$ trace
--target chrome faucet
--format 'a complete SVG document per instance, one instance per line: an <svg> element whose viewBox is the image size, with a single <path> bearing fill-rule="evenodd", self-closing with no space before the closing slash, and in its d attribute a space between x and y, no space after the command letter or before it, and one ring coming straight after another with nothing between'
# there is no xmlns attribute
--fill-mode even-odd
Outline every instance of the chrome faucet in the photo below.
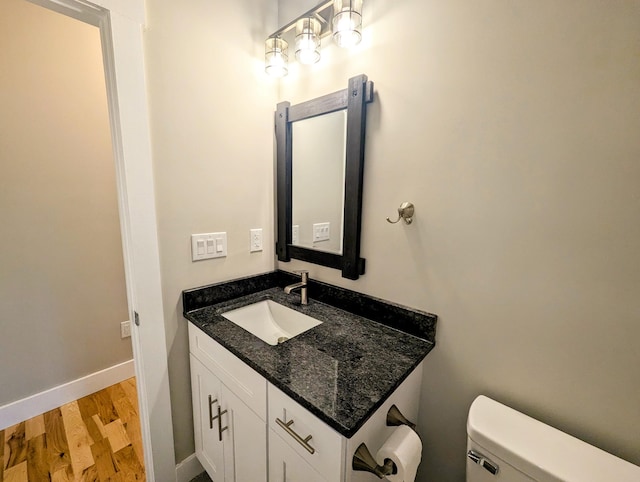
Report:
<svg viewBox="0 0 640 482"><path fill-rule="evenodd" d="M308 297L307 288L309 272L307 271L297 271L301 276L301 281L297 283L284 287L284 293L289 294L296 289L300 289L301 301L301 305L308 305Z"/></svg>

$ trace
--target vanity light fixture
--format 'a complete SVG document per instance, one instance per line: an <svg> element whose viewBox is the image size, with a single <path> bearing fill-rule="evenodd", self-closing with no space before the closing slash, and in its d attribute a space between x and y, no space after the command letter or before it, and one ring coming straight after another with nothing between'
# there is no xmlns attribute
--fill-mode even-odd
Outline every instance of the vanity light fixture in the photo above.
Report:
<svg viewBox="0 0 640 482"><path fill-rule="evenodd" d="M341 47L351 47L356 45L361 41L362 19L362 8L363 0L325 0L312 9L285 25L275 32L266 40L265 51L265 71L270 75L280 77L288 74L287 62L288 58L287 53L288 43L284 37L292 41L295 34L295 54L298 61L303 64L314 64L320 60L320 48L321 38L333 34L334 41Z"/></svg>
<svg viewBox="0 0 640 482"><path fill-rule="evenodd" d="M296 30L295 47L296 49L295 54L297 59L300 63L309 65L320 61L320 38L321 24L315 17L307 17L297 21Z"/></svg>
<svg viewBox="0 0 640 482"><path fill-rule="evenodd" d="M288 43L283 39L279 37L271 37L266 40L265 49L265 71L270 75L276 77L282 77L288 74Z"/></svg>
<svg viewBox="0 0 640 482"><path fill-rule="evenodd" d="M332 23L333 39L340 47L349 48L359 44L362 38L361 32L362 26L362 0L334 0L334 6Z"/></svg>

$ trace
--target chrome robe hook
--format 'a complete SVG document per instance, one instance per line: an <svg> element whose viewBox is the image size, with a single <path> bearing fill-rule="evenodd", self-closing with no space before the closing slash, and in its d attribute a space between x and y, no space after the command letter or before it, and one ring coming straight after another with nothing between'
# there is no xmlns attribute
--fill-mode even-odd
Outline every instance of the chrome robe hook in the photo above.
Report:
<svg viewBox="0 0 640 482"><path fill-rule="evenodd" d="M398 217L395 221L391 221L389 217L386 218L387 222L394 224L399 222L402 218L407 225L412 224L415 208L414 210L414 205L410 202L403 202L398 209Z"/></svg>

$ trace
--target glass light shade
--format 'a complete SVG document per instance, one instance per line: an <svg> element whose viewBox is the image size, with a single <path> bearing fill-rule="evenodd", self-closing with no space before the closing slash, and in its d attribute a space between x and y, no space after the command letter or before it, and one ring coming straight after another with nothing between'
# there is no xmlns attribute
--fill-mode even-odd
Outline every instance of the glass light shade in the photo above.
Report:
<svg viewBox="0 0 640 482"><path fill-rule="evenodd" d="M265 45L265 70L267 74L276 77L282 77L288 75L288 44L285 40L275 37L267 38Z"/></svg>
<svg viewBox="0 0 640 482"><path fill-rule="evenodd" d="M320 57L320 36L321 26L319 21L314 18L310 17L301 19L296 23L296 32L295 45L296 49L295 54L299 62L303 64L313 64L319 61Z"/></svg>
<svg viewBox="0 0 640 482"><path fill-rule="evenodd" d="M361 41L362 17L362 0L334 0L333 9L332 29L334 41L341 47L349 48L356 45Z"/></svg>

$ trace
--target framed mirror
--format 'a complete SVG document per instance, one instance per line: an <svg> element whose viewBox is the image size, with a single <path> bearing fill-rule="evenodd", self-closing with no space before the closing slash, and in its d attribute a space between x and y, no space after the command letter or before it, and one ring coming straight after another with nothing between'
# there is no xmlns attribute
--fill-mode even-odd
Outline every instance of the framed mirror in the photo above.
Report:
<svg viewBox="0 0 640 482"><path fill-rule="evenodd" d="M363 75L349 79L348 88L292 106L289 102L278 103L275 115L277 178L277 237L276 252L279 261L289 261L294 258L341 270L344 278L357 279L365 271L365 260L360 257L360 245L366 113L366 105L373 100L373 84Z"/></svg>

